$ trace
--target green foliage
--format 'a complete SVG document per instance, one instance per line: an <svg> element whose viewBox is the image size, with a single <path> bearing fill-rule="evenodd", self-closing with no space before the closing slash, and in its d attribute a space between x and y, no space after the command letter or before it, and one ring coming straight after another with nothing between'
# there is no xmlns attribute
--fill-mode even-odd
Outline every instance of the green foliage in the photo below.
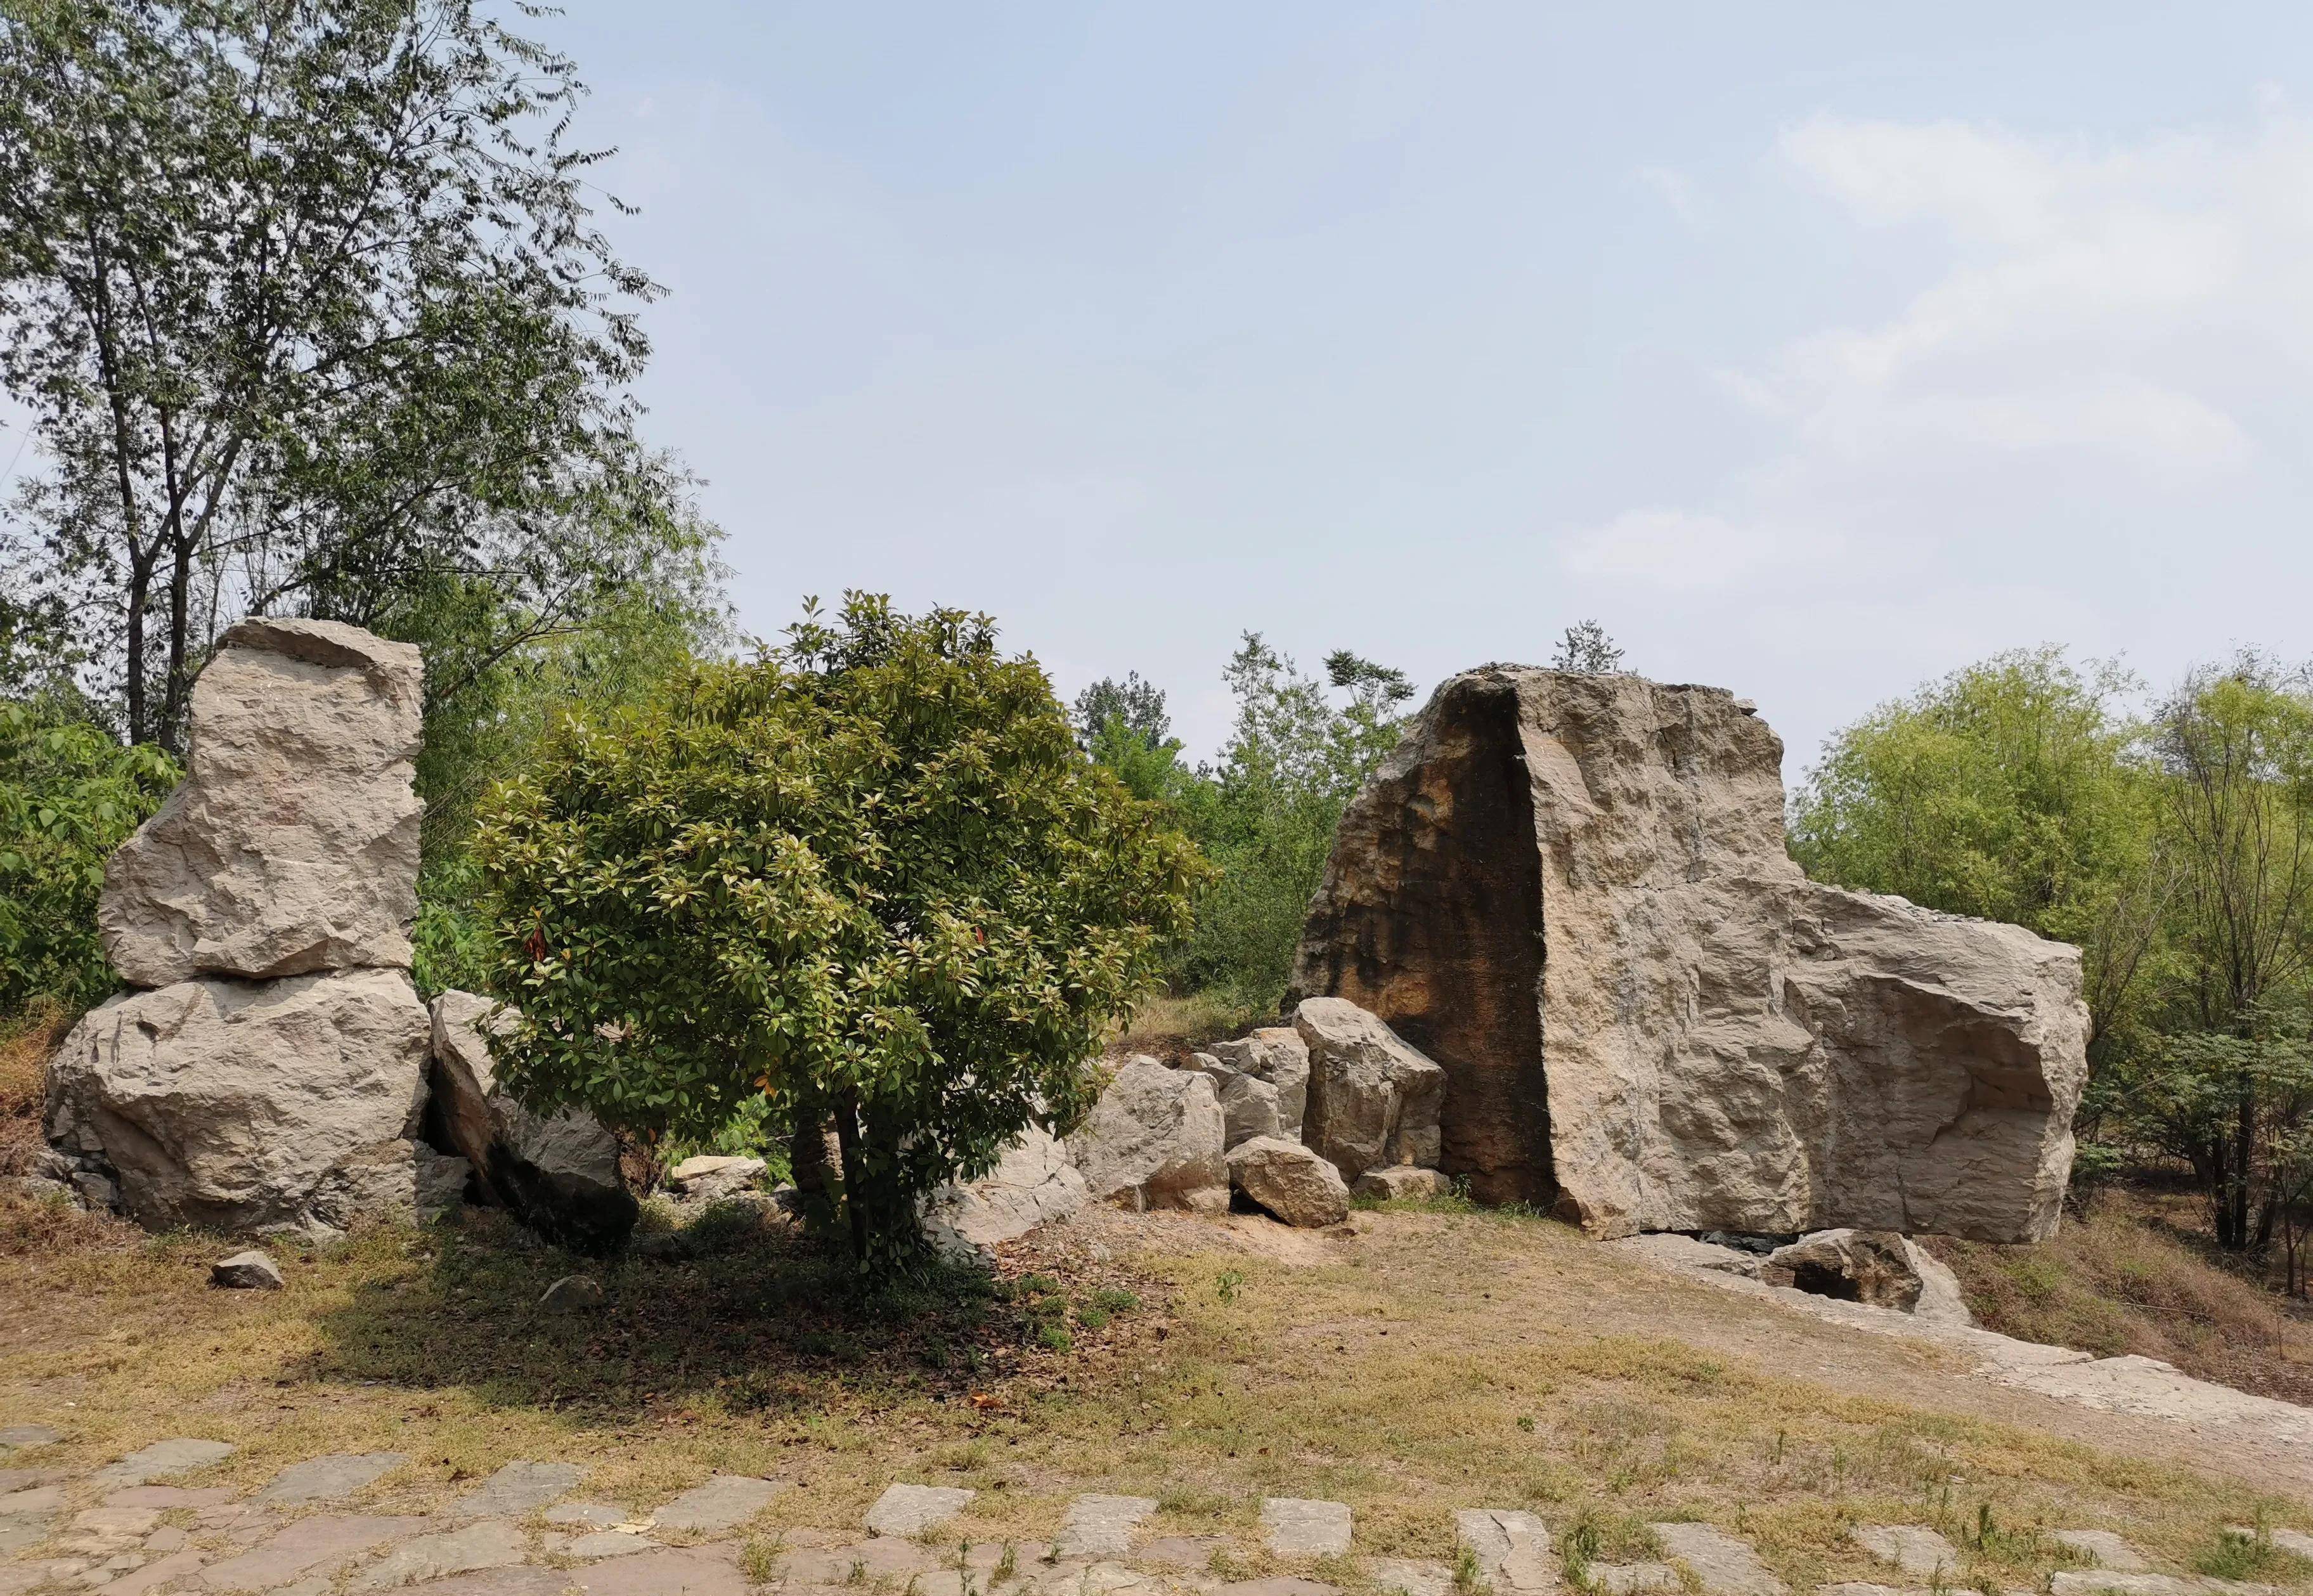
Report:
<svg viewBox="0 0 2313 1596"><path fill-rule="evenodd" d="M156 747L125 747L107 732L53 701L0 702L0 1014L13 1013L44 996L72 1009L95 1003L110 992L114 980L96 934L96 908L106 858L164 798L182 774L174 760Z"/></svg>
<svg viewBox="0 0 2313 1596"><path fill-rule="evenodd" d="M833 1122L843 1150L841 1204L862 1265L887 1270L911 1252L917 1199L948 1179L984 1173L1003 1144L1031 1123L1066 1130L1090 1107L1098 1085L1086 1062L1156 973L1160 947L1183 930L1200 866L1189 842L1083 755L1036 663L999 655L989 620L946 610L907 618L879 598L852 595L831 626L809 611L781 649L747 664L694 666L649 707L558 723L530 769L496 793L476 841L489 887L490 990L521 1007L522 1023L496 1050L510 1084L533 1104L584 1104L616 1124L707 1139L766 1096L799 1125Z"/></svg>
<svg viewBox="0 0 2313 1596"><path fill-rule="evenodd" d="M1623 654L1596 619L1587 619L1567 627L1552 657L1551 669L1582 674L1605 674L1621 671Z"/></svg>
<svg viewBox="0 0 2313 1596"><path fill-rule="evenodd" d="M0 666L76 677L130 740L181 747L190 683L216 633L242 613L307 613L384 628L453 622L464 645L435 656L453 694L469 662L491 659L622 593L629 529L647 523L668 496L665 469L635 442L629 383L648 352L634 314L657 288L614 257L590 214L585 178L605 154L562 144L580 89L570 64L460 0L328 0L295 6L212 4L212 0L36 0L0 8L0 384L29 414L40 460L0 528L0 556L16 595L0 616Z"/></svg>

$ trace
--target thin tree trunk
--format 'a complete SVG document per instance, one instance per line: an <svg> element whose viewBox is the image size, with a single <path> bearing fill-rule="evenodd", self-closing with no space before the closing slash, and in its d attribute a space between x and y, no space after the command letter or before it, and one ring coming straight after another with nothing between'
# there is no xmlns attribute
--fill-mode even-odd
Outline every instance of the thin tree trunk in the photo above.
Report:
<svg viewBox="0 0 2313 1596"><path fill-rule="evenodd" d="M843 1168L843 1204L849 1221L856 1259L864 1265L870 1255L869 1219L856 1092L846 1090L835 1106L834 1117Z"/></svg>

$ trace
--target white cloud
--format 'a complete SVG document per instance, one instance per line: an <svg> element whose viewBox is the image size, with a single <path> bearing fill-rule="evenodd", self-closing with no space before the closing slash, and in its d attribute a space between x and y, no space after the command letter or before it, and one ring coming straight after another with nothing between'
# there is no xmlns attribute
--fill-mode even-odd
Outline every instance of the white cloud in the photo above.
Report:
<svg viewBox="0 0 2313 1596"><path fill-rule="evenodd" d="M1675 509L1645 509L1626 512L1605 525L1572 533L1560 543L1561 560L1570 572L1583 576L1638 580L1669 587L1700 589L1722 586L1770 568L1819 557L1830 551L1830 542L1820 533L1775 531L1760 525Z"/></svg>

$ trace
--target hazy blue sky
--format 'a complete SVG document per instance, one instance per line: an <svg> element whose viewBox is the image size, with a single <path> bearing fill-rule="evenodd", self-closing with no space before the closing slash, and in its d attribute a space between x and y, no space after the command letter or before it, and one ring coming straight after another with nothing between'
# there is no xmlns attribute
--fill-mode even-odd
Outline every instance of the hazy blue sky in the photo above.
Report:
<svg viewBox="0 0 2313 1596"><path fill-rule="evenodd" d="M1220 668L1241 630L1260 629L1308 666L1341 645L1408 669L1421 685L1486 659L1542 660L1567 622L1598 616L1649 675L1721 683L1758 700L1801 769L1831 728L1922 680L2000 648L2051 640L2126 659L2155 682L2240 642L2309 654L2307 445L2313 429L2313 8L2286 5L1546 5L658 4L579 3L542 27L596 88L578 132L622 149L602 182L642 212L613 227L621 250L672 290L650 313L649 431L707 477L706 505L728 531L743 624L766 633L848 586L993 612L1063 688L1136 668L1170 691L1179 731L1202 754L1226 735Z"/></svg>

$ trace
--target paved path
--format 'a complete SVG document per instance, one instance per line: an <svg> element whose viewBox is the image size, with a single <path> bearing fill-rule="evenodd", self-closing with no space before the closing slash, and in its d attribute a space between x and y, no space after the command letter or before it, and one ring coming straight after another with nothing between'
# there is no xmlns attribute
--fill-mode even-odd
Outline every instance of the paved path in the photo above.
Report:
<svg viewBox="0 0 2313 1596"><path fill-rule="evenodd" d="M1234 1548L1225 1538L1164 1534L1156 1497L1086 1493L1066 1505L1047 1546L970 1540L971 1490L898 1481L851 1527L750 1532L759 1516L794 1488L782 1480L718 1475L649 1509L585 1498L585 1470L572 1463L514 1460L442 1509L423 1514L376 1512L408 1459L394 1453L321 1456L290 1464L251 1493L202 1483L233 1449L199 1437L164 1439L82 1476L39 1467L40 1452L64 1438L39 1425L0 1430L0 1475L16 1488L0 1491L0 1596L832 1596L864 1584L933 1596L1338 1596L1324 1576L1360 1575L1397 1596L1465 1596L1473 1575L1499 1596L1559 1592L1576 1575L1608 1596L1695 1591L1705 1596L1790 1596L1748 1542L1706 1522L1658 1522L1649 1559L1570 1567L1567 1549L1545 1520L1522 1508L1475 1506L1455 1514L1460 1571L1437 1561L1379 1557L1342 1567L1358 1551L1352 1510L1341 1502L1274 1496L1259 1503L1262 1546L1277 1571L1260 1580L1230 1580L1213 1571ZM2052 1596L2240 1596L2261 1590L2157 1570L2116 1532L2086 1528L2054 1536L2074 1565L2051 1573ZM1915 1524L1858 1526L1853 1544L1904 1585L1859 1582L1819 1588L1827 1596L1885 1596L1961 1587L1969 1579L1966 1552L1932 1527Z"/></svg>

